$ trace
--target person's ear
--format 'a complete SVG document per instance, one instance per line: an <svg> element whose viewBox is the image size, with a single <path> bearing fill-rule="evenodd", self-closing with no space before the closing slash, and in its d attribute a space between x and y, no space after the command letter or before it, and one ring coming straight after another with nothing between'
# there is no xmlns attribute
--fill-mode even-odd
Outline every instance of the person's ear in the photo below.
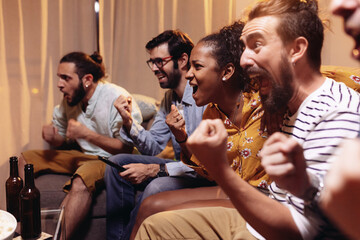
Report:
<svg viewBox="0 0 360 240"><path fill-rule="evenodd" d="M88 74L84 75L82 79L83 85L85 88L85 89L91 86L93 82L93 75L91 74Z"/></svg>
<svg viewBox="0 0 360 240"><path fill-rule="evenodd" d="M187 66L189 59L189 58L188 54L184 53L178 58L177 62L178 61L179 70L180 69L184 69L185 67L186 71L188 69Z"/></svg>
<svg viewBox="0 0 360 240"><path fill-rule="evenodd" d="M223 71L222 72L222 81L226 81L230 79L233 75L235 71L235 67L233 63L228 63L225 67Z"/></svg>
<svg viewBox="0 0 360 240"><path fill-rule="evenodd" d="M305 56L306 52L308 49L308 42L306 38L302 37L299 37L295 39L291 47L290 52L290 56L292 65L295 66L297 61Z"/></svg>

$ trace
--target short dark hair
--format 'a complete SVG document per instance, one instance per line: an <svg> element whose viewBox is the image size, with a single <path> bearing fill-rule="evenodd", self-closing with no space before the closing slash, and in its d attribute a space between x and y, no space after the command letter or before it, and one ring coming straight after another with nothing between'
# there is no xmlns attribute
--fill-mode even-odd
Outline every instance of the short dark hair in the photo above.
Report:
<svg viewBox="0 0 360 240"><path fill-rule="evenodd" d="M249 13L248 17L250 21L255 18L267 16L274 16L279 18L280 22L277 31L283 42L287 43L301 36L306 38L308 42L308 48L307 55L311 65L314 69L319 70L321 63L321 53L324 37L324 27L322 22L318 15L318 4L316 0L262 0L257 3Z"/></svg>
<svg viewBox="0 0 360 240"><path fill-rule="evenodd" d="M145 47L149 51L160 45L164 43L168 43L168 49L169 53L173 58L174 63L178 63L175 61L180 58L183 53L186 53L189 57L190 58L191 51L194 46L193 42L187 34L182 32L178 30L167 30L155 37L147 43ZM188 69L190 66L189 61L188 63Z"/></svg>
<svg viewBox="0 0 360 240"><path fill-rule="evenodd" d="M228 63L232 63L234 65L235 69L234 77L238 80L240 89L244 90L248 82L248 78L240 65L240 59L243 52L244 44L240 39L244 25L244 23L240 21L233 22L233 24L223 27L219 32L211 34L201 39L199 42L204 43L203 44L212 48L212 55L216 61L219 68L225 67Z"/></svg>
<svg viewBox="0 0 360 240"><path fill-rule="evenodd" d="M104 64L103 64L101 55L99 53L95 52L90 56L82 52L72 52L65 55L65 56L61 58L60 63L66 62L73 63L75 64L76 68L76 72L80 80L82 79L84 75L88 74L92 74L93 78L93 81L96 82L105 76L105 69Z"/></svg>

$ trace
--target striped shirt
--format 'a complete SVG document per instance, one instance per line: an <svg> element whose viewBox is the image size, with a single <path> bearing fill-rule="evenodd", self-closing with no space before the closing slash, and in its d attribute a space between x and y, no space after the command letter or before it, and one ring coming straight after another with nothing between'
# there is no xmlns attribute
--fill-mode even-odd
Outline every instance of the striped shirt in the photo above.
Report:
<svg viewBox="0 0 360 240"><path fill-rule="evenodd" d="M355 138L358 133L360 125L360 98L359 94L342 83L335 82L333 79L326 78L324 84L305 99L296 113L291 116L287 114L284 119L282 132L297 140L302 145L304 152L304 156L306 160L308 173L318 177L319 181L323 182L324 176L337 155L338 147L344 138ZM288 205L295 221L304 239L312 239L322 231L321 220L308 217L305 217L304 208L304 201L281 189L280 190L274 182L270 185L270 196L278 201Z"/></svg>

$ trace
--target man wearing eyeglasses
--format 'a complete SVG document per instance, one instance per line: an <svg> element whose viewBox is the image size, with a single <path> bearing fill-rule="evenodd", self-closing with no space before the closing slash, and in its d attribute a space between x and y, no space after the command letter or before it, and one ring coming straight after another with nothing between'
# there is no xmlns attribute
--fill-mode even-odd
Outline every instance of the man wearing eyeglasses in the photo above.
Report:
<svg viewBox="0 0 360 240"><path fill-rule="evenodd" d="M168 30L162 33L147 43L146 48L150 56L147 64L158 79L161 88L169 89L165 94L159 111L150 130L146 131L142 126L132 119L130 114L132 99L121 96L116 100L115 105L123 119L123 126L121 130L121 136L127 143L135 145L142 155L120 154L109 159L123 166L126 170L121 172L111 167L107 167L105 177L107 192L107 239L128 239L131 233L140 204L145 198L159 192L184 188L206 186L215 184L205 179L199 178L195 172L180 161L181 148L186 155L186 139L196 128L202 119L203 112L207 106L197 107L192 96L192 89L185 77L189 67L189 59L193 44L188 35L179 31ZM171 138L176 159L163 159L156 157L166 146ZM135 205L135 194L138 189L145 191Z"/></svg>

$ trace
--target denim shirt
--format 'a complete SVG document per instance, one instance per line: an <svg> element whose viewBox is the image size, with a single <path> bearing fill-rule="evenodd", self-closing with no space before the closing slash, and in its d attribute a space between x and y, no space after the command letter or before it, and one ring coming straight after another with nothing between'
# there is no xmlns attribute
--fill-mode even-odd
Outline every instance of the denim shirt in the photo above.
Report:
<svg viewBox="0 0 360 240"><path fill-rule="evenodd" d="M186 172L193 172L193 170L185 165L180 160L180 155L181 149L180 145L176 142L175 137L166 123L165 124L166 116L171 112L171 105L176 103L177 96L174 90L168 90L165 94L158 112L151 127L147 132L140 124L135 121L133 121L131 129L129 133L122 127L120 132L122 139L126 141L127 144L132 144L144 155L149 155L153 156L159 154L166 146L170 138L172 141L175 157L178 162L172 162L167 164L167 169L171 177L181 175ZM197 107L192 95L192 87L187 82L181 102L183 106L185 125L186 131L189 137L194 131L201 121L203 113L207 106Z"/></svg>

